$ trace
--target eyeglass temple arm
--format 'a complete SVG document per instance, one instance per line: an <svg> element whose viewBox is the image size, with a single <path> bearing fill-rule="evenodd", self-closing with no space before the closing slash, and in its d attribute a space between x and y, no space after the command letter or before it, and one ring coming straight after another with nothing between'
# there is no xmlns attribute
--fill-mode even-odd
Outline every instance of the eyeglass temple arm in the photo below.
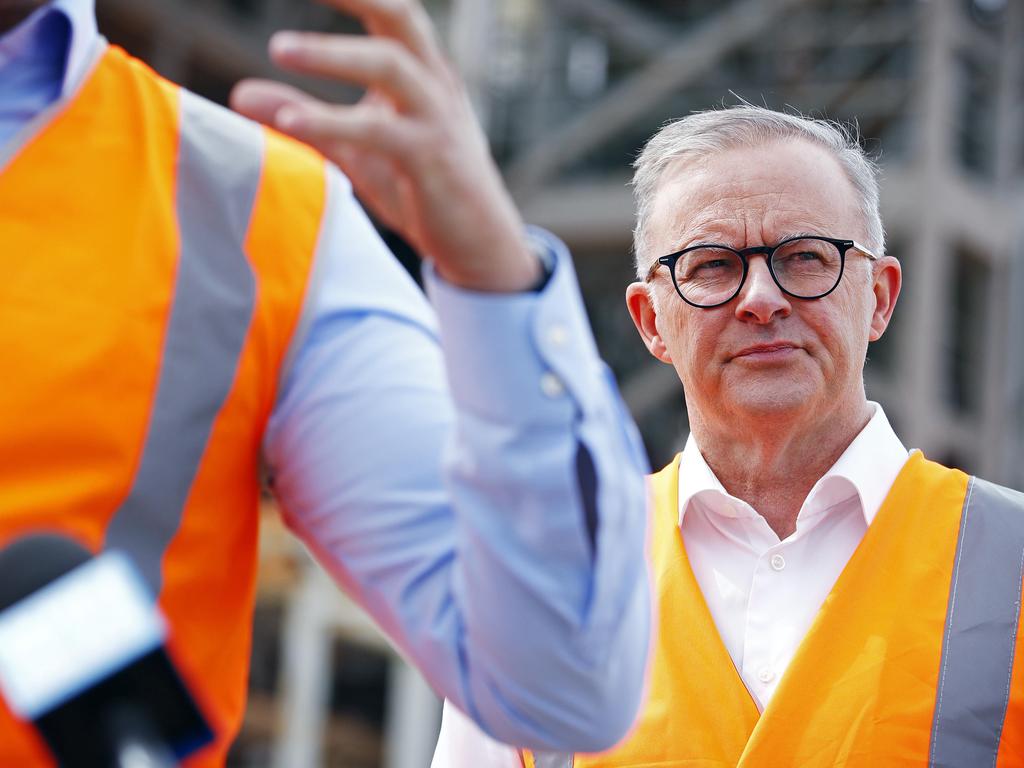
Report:
<svg viewBox="0 0 1024 768"><path fill-rule="evenodd" d="M852 246L854 249L859 251L873 261L878 260L879 257L870 250L856 241L851 241L853 245Z"/></svg>
<svg viewBox="0 0 1024 768"><path fill-rule="evenodd" d="M646 275L644 279L645 283L651 281L657 271L663 264L660 259L657 259L651 266Z"/></svg>

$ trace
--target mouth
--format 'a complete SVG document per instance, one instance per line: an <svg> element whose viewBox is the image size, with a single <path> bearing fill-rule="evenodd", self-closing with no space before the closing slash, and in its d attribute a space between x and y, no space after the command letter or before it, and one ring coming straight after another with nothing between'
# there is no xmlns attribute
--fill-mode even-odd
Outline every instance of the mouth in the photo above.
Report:
<svg viewBox="0 0 1024 768"><path fill-rule="evenodd" d="M733 355L731 359L753 362L768 362L783 361L798 352L800 347L790 342L780 341L777 342L753 345L742 349Z"/></svg>

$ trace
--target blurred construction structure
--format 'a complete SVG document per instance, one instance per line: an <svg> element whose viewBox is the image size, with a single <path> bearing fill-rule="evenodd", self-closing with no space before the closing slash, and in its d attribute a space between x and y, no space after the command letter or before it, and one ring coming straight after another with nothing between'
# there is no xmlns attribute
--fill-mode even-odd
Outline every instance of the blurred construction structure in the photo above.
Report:
<svg viewBox="0 0 1024 768"><path fill-rule="evenodd" d="M615 370L657 466L681 447L687 432L685 409L675 372L647 357L624 310L623 289L632 276L629 163L646 137L669 118L739 100L857 123L884 168L883 209L890 251L904 262L905 286L890 332L872 348L866 376L869 396L882 402L903 441L935 458L1016 488L1024 488L1024 1L1006 0L454 0L426 3L465 78L524 217L556 232L571 246L601 350ZM240 766L383 766L407 768L427 766L440 711L430 692L324 578L268 512L261 597L256 616L251 705L231 762ZM240 76L274 74L264 52L268 34L280 27L351 31L357 28L322 5L295 0L97 0L102 31L166 75L220 102ZM359 94L342 86L305 82L323 97L350 100Z"/></svg>

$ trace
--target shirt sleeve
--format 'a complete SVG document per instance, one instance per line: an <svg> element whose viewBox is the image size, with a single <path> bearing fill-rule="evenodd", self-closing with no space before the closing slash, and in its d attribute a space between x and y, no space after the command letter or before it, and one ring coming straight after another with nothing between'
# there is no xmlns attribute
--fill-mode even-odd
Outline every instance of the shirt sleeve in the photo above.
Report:
<svg viewBox="0 0 1024 768"><path fill-rule="evenodd" d="M500 741L531 747L594 750L609 746L627 730L639 702L649 633L649 604L643 553L645 529L644 454L607 369L596 355L567 251L550 236L539 235L538 247L552 248L553 273L541 291L519 294L475 294L448 286L428 269L427 285L440 313L436 319L425 298L379 239L339 172L330 172L330 216L323 230L306 312L265 438L264 451L273 487L283 507L286 521L343 588L370 613L403 654L421 669L432 686Z"/></svg>

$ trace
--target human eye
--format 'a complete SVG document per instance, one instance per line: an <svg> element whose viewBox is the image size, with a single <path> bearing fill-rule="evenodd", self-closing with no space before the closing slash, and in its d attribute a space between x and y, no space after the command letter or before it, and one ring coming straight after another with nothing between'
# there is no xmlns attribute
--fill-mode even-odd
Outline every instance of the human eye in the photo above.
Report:
<svg viewBox="0 0 1024 768"><path fill-rule="evenodd" d="M803 262L820 262L823 258L823 254L814 249L802 248L787 249L776 255L776 260L781 260L794 263Z"/></svg>
<svg viewBox="0 0 1024 768"><path fill-rule="evenodd" d="M697 269L705 271L714 271L724 269L730 267L729 259L721 257L716 257L712 258L709 258L698 264Z"/></svg>
<svg viewBox="0 0 1024 768"><path fill-rule="evenodd" d="M834 246L825 241L809 239L802 239L783 244L777 249L772 260L776 266L784 266L794 268L816 266L831 267L838 259L838 253Z"/></svg>
<svg viewBox="0 0 1024 768"><path fill-rule="evenodd" d="M677 272L682 280L699 280L718 279L722 277L733 275L738 269L742 269L741 263L735 253L724 249L711 247L702 247L686 253L682 256Z"/></svg>

